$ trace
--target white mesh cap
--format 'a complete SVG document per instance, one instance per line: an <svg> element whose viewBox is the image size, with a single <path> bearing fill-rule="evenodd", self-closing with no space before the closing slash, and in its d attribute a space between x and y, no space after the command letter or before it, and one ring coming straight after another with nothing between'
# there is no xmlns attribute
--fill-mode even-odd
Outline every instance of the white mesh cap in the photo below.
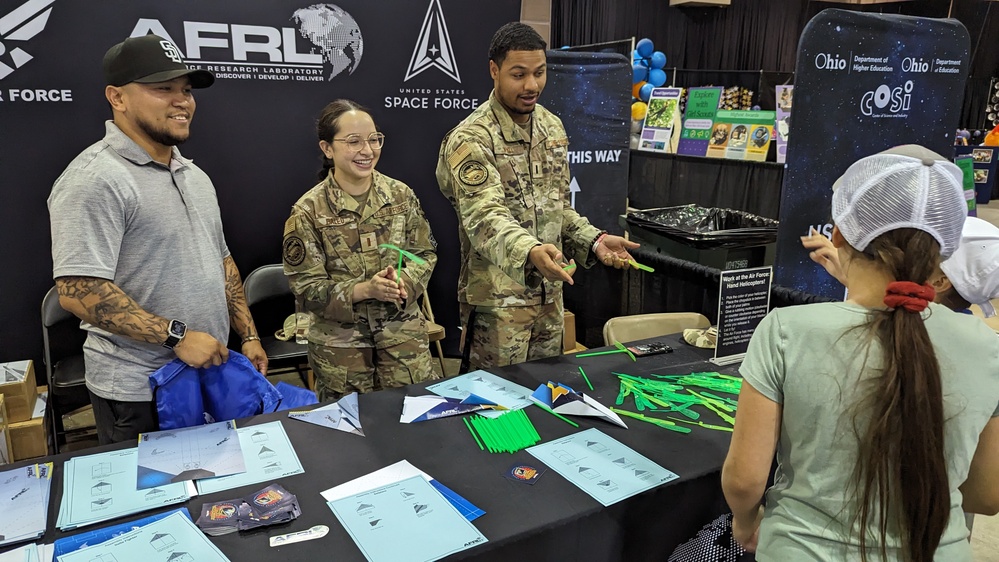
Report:
<svg viewBox="0 0 999 562"><path fill-rule="evenodd" d="M942 258L949 258L959 246L962 228L967 214L967 205L963 192L963 173L956 165L938 154L918 145L903 145L862 159L852 164L833 186L832 219L848 243L857 250L864 251L877 236L889 231L902 228L913 228L927 232L939 242Z"/></svg>
<svg viewBox="0 0 999 562"><path fill-rule="evenodd" d="M976 217L968 217L964 224L960 245L955 253L948 259L941 263L940 267L959 295L972 304L978 305L987 318L997 314L989 300L999 297L999 227Z"/></svg>

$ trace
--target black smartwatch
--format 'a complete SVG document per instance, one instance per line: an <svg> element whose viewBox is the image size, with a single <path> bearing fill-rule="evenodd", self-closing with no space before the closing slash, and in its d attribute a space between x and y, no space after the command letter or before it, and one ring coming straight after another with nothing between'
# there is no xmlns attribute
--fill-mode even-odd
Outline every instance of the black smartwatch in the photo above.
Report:
<svg viewBox="0 0 999 562"><path fill-rule="evenodd" d="M188 328L184 322L177 320L171 320L169 324L167 337L166 341L162 344L164 347L172 349L182 341L185 336Z"/></svg>

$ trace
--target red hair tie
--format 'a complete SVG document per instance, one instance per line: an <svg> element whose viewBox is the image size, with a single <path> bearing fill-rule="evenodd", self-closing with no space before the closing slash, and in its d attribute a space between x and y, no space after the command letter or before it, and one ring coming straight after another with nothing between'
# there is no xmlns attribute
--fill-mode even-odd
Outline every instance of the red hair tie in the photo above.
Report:
<svg viewBox="0 0 999 562"><path fill-rule="evenodd" d="M910 312L921 312L927 308L928 304L934 300L935 296L935 291L933 287L927 284L922 285L908 281L897 281L888 284L884 301L885 305L891 308L897 308L901 307Z"/></svg>

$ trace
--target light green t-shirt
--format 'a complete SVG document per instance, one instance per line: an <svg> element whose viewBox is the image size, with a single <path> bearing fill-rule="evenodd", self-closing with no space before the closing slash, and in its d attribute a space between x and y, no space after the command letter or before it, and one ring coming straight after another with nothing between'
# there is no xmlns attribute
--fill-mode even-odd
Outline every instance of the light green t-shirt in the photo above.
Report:
<svg viewBox="0 0 999 562"><path fill-rule="evenodd" d="M824 303L775 309L765 318L754 333L740 371L748 384L783 407L775 484L766 492L765 515L760 530L757 557L758 561L860 560L857 535L847 529L853 519L853 475L858 447L853 427L854 404L860 402L865 385L857 382L874 376L882 361L879 343L869 345L866 308L848 303ZM980 319L933 304L922 314L941 368L945 424L945 449L950 487L951 516L934 559L946 562L972 560L959 487L966 479L980 434L990 418L999 414L999 338ZM898 556L899 537L888 534L889 557ZM872 550L868 560L881 559Z"/></svg>

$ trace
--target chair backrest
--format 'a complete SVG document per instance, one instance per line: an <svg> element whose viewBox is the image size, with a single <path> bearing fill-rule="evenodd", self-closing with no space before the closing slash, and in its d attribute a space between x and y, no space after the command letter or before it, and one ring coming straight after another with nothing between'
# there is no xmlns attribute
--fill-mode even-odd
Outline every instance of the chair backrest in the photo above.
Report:
<svg viewBox="0 0 999 562"><path fill-rule="evenodd" d="M428 324L428 337L431 342L439 341L444 339L446 335L445 330L442 326L436 323L431 305L429 299L428 293L425 291L419 298L419 303L421 311L426 319Z"/></svg>
<svg viewBox="0 0 999 562"><path fill-rule="evenodd" d="M698 313L678 312L676 313L660 313L644 314L616 317L608 320L603 327L603 336L605 345L611 345L615 342L625 343L633 341L677 333L689 328L708 328L712 323L703 315Z"/></svg>
<svg viewBox="0 0 999 562"><path fill-rule="evenodd" d="M74 355L82 354L83 345L86 339L86 332L80 326L80 321L76 316L62 308L56 288L52 287L46 294L42 301L41 312L43 331L43 359L46 369L47 381L51 381L51 372L52 366L61 360Z"/></svg>
<svg viewBox="0 0 999 562"><path fill-rule="evenodd" d="M270 264L259 267L246 276L243 282L247 303L257 328L261 335L272 335L277 330L283 327L285 319L290 315L295 313L295 298L281 264Z"/></svg>

